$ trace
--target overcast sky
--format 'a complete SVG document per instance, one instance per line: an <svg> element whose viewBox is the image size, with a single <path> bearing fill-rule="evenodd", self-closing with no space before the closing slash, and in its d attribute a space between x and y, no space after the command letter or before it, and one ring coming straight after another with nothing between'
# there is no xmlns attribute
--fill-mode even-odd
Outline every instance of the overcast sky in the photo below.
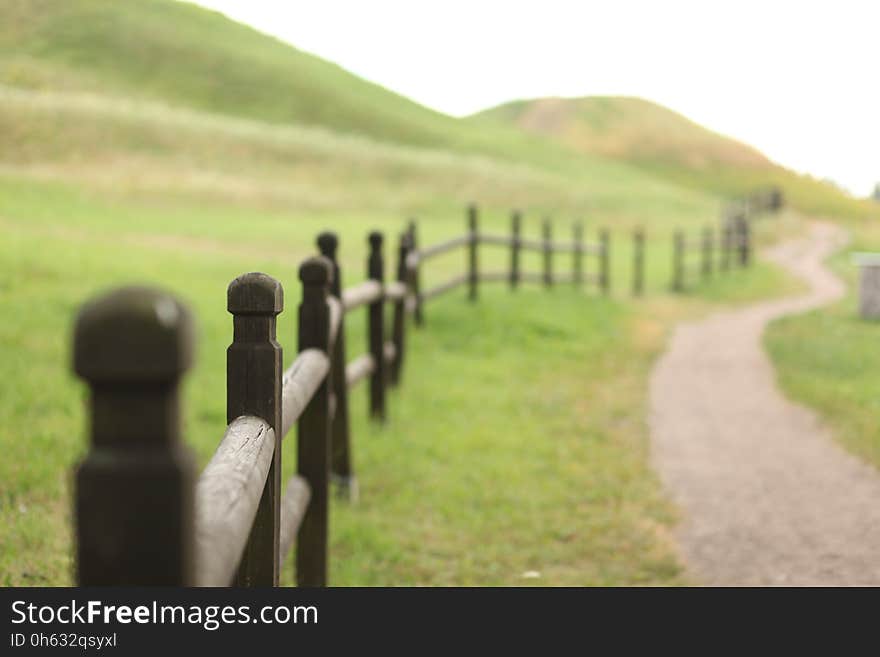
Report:
<svg viewBox="0 0 880 657"><path fill-rule="evenodd" d="M867 195L880 178L880 0L743 0L723 2L715 0L544 0L528 2L485 0L296 0L198 0L198 4L211 7L430 107L452 115L464 115L513 99L547 96L635 95L661 103L708 127L754 145L775 160L791 168L835 181L859 195Z"/></svg>

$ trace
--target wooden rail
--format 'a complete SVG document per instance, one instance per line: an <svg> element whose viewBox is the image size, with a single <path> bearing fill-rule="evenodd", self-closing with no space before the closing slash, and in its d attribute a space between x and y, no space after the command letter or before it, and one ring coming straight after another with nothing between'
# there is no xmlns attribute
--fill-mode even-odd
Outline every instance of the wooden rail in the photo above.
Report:
<svg viewBox="0 0 880 657"><path fill-rule="evenodd" d="M542 240L530 239L522 237L522 213L514 211L511 217L511 232L509 236L479 231L479 214L476 206L470 205L467 211L466 235L447 240L431 247L417 248L415 223L411 222L406 235L409 247L403 262L407 273L398 280L405 280L410 297L404 301L403 310L413 314L417 325L424 324L424 304L466 284L470 301L477 300L480 283L507 282L513 290L521 283L539 283L549 287L559 282L579 286L587 283L607 295L610 290L610 238L607 230L600 231L598 240L592 244L583 241L583 225L579 222L573 224L573 241L553 241L552 226L548 218L542 224ZM452 277L425 290L421 286L421 270L426 260L441 253L447 253L459 247L466 247L466 273ZM481 272L479 265L479 249L481 245L506 247L510 249L510 269L506 272ZM543 271L539 274L520 271L520 254L523 249L537 251L543 254ZM554 254L572 253L572 273L555 273L554 268ZM584 272L584 256L595 257L595 272ZM403 294L398 289L391 293L386 290L386 297L397 299Z"/></svg>

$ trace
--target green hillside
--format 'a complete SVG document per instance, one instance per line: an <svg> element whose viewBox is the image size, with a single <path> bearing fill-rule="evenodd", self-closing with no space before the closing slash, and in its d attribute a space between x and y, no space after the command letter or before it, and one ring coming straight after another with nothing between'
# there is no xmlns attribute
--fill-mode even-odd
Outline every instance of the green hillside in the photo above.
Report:
<svg viewBox="0 0 880 657"><path fill-rule="evenodd" d="M544 141L502 126L476 127L422 106L388 90L357 77L334 64L308 54L210 10L176 0L5 0L0 7L0 83L18 88L87 92L157 102L266 122L312 126L408 145L455 149L538 162L551 169L576 166L578 159Z"/></svg>
<svg viewBox="0 0 880 657"><path fill-rule="evenodd" d="M772 183L784 188L791 203L807 212L834 216L865 217L877 214L876 205L847 197L832 185L796 174L772 162L753 148L707 129L671 110L642 99L626 97L585 97L581 98L544 98L511 102L482 112L469 119L477 125L502 125L515 126L531 134L548 138L572 151L586 155L597 155L633 164L670 180L731 195L744 194L761 185Z"/></svg>

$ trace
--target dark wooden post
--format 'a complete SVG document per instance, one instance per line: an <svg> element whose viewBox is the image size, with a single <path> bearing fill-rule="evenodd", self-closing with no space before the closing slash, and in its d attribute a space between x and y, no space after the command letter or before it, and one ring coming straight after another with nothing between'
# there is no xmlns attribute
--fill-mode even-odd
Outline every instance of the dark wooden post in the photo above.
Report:
<svg viewBox="0 0 880 657"><path fill-rule="evenodd" d="M476 204L472 204L468 206L469 253L468 268L469 300L474 301L478 298L478 283L479 279L478 264L478 246L479 242L478 223L478 210Z"/></svg>
<svg viewBox="0 0 880 657"><path fill-rule="evenodd" d="M636 228L633 237L633 296L640 296L643 294L644 280L644 233L642 228Z"/></svg>
<svg viewBox="0 0 880 657"><path fill-rule="evenodd" d="M423 307L422 299L420 289L420 262L416 262L414 266L410 269L410 280L411 291L414 301L414 318L416 326L422 326L424 322ZM417 227L415 220L411 220L408 227L410 250L411 253L418 253Z"/></svg>
<svg viewBox="0 0 880 657"><path fill-rule="evenodd" d="M741 267L745 267L749 266L751 258L751 248L750 223L748 219L745 215L741 214L737 216L737 241L739 249L739 263Z"/></svg>
<svg viewBox="0 0 880 657"><path fill-rule="evenodd" d="M370 378L369 390L370 416L384 422L386 418L385 392L386 372L384 353L384 299L381 297L369 305L367 314L368 324L368 349L375 362L375 366ZM367 277L384 286L384 265L382 252L383 234L374 231L369 234L369 255L367 269Z"/></svg>
<svg viewBox="0 0 880 657"><path fill-rule="evenodd" d="M179 381L193 362L193 328L188 310L173 297L157 290L133 287L119 289L86 304L79 313L74 331L73 370L90 385L90 451L76 470L77 581L79 585L148 585L185 586L194 584L193 551L194 462L189 450L181 443Z"/></svg>
<svg viewBox="0 0 880 657"><path fill-rule="evenodd" d="M684 269L685 237L683 231L678 230L674 233L673 242L673 271L672 290L676 292L682 292L684 289Z"/></svg>
<svg viewBox="0 0 880 657"><path fill-rule="evenodd" d="M405 347L405 296L394 302L392 333L392 340L395 347L395 357L391 366L390 381L393 386L399 385L401 378ZM409 237L407 233L402 233L400 237L398 251L397 281L405 285L407 280L407 258L410 251L409 246Z"/></svg>
<svg viewBox="0 0 880 657"><path fill-rule="evenodd" d="M340 319L335 343L329 346L333 353L331 379L332 388L335 399L335 410L332 418L331 463L331 473L339 494L344 498L353 499L356 495L357 487L354 472L350 438L350 425L348 407L348 389L345 376L346 357L345 318L344 312ZM332 264L332 278L329 287L329 294L341 302L342 278L337 256L338 246L338 236L332 232L324 232L317 237L317 244L322 255Z"/></svg>
<svg viewBox="0 0 880 657"><path fill-rule="evenodd" d="M721 221L721 249L719 267L719 271L726 271L730 269L732 238L732 224L730 219L725 215Z"/></svg>
<svg viewBox="0 0 880 657"><path fill-rule="evenodd" d="M769 209L773 212L778 212L782 209L784 201L783 192L781 188L775 186L770 190Z"/></svg>
<svg viewBox="0 0 880 657"><path fill-rule="evenodd" d="M248 273L233 280L228 287L228 310L233 316L233 341L227 349L227 424L243 414L260 417L272 426L277 437L281 429L281 378L283 366L282 349L276 340L276 318L283 308L283 291L279 282L263 273ZM281 451L276 445L257 513L234 582L239 586L277 586L279 577L278 569L279 557Z"/></svg>
<svg viewBox="0 0 880 657"><path fill-rule="evenodd" d="M607 296L610 291L610 235L608 229L602 229L600 232L600 267L599 282L602 293Z"/></svg>
<svg viewBox="0 0 880 657"><path fill-rule="evenodd" d="M581 286L583 282L583 226L582 222L578 221L573 224L573 284L577 287Z"/></svg>
<svg viewBox="0 0 880 657"><path fill-rule="evenodd" d="M553 285L552 260L553 249L552 238L552 227L550 218L545 218L542 225L543 241L543 282L546 288Z"/></svg>
<svg viewBox="0 0 880 657"><path fill-rule="evenodd" d="M330 316L327 301L333 270L333 264L324 257L312 257L300 266L299 277L303 285L302 301L299 307L298 350L317 349L327 353L331 360L331 374L325 377L298 420L297 437L297 472L309 484L311 495L298 531L296 543L296 576L298 585L314 587L327 585L327 563L330 467L332 426L330 408L332 389L333 355L329 340Z"/></svg>
<svg viewBox="0 0 880 657"><path fill-rule="evenodd" d="M711 227L707 227L703 230L701 246L701 272L702 278L707 279L711 277L713 268L712 263L713 237Z"/></svg>
<svg viewBox="0 0 880 657"><path fill-rule="evenodd" d="M511 230L512 240L511 247L510 286L512 290L516 289L520 281L519 258L521 247L521 213L518 211L513 211L511 218Z"/></svg>

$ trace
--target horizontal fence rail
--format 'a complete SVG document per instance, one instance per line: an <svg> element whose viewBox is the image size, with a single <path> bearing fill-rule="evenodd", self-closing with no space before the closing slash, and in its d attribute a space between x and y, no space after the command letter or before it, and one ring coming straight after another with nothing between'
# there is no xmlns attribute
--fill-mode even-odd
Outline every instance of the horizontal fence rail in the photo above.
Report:
<svg viewBox="0 0 880 657"><path fill-rule="evenodd" d="M594 286L605 295L610 291L610 237L607 230L600 231L597 242L584 242L582 223L573 224L573 241L553 241L549 233L551 224L547 219L542 225L543 239L529 239L521 236L522 214L515 211L511 217L511 232L510 236L480 231L478 213L475 206L469 206L467 214L467 231L465 235L449 239L429 247L416 248L416 228L412 221L406 235L410 247L403 261L408 273L405 277L412 301L405 304L405 310L415 315L416 324L421 325L424 320L424 304L464 285L468 286L468 299L476 300L480 283L507 282L513 290L521 283L539 283L549 287L557 283ZM432 257L454 251L460 248L467 248L466 273L452 277L427 289L420 286L422 265ZM495 271L483 272L479 266L479 248L483 245L510 248L510 269L506 272ZM520 254L524 249L544 254L542 273L520 271ZM553 270L554 254L572 254L572 272L557 273ZM595 272L584 272L583 260L585 256L594 257Z"/></svg>

